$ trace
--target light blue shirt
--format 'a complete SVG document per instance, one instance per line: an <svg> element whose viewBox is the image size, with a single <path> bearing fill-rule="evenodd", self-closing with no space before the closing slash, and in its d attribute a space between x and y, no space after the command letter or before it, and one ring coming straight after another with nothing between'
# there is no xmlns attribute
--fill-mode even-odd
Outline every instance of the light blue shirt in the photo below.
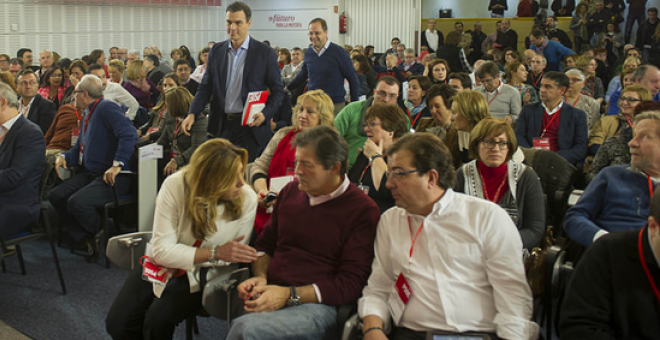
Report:
<svg viewBox="0 0 660 340"><path fill-rule="evenodd" d="M315 51L317 50L313 48L314 52L319 56L317 57L321 57L323 53L327 50L330 44L331 43L329 39L326 42L326 43L323 48L319 51Z"/></svg>
<svg viewBox="0 0 660 340"><path fill-rule="evenodd" d="M229 41L229 45L227 62L229 67L227 68L226 87L225 102L224 113L242 113L243 111L244 104L241 98L241 94L243 82L244 67L248 48L250 40L249 34L238 49L234 50Z"/></svg>

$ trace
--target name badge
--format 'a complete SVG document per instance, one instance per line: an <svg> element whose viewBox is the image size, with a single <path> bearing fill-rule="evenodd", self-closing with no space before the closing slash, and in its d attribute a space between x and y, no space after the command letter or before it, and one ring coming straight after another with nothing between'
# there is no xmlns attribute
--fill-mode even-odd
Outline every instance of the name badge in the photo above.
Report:
<svg viewBox="0 0 660 340"><path fill-rule="evenodd" d="M549 138L545 137L541 138L534 138L534 149L545 150L550 150L550 143Z"/></svg>
<svg viewBox="0 0 660 340"><path fill-rule="evenodd" d="M159 127L153 127L149 128L147 133L150 134L156 132L160 131L159 130Z"/></svg>
<svg viewBox="0 0 660 340"><path fill-rule="evenodd" d="M79 137L79 132L80 134L79 128L74 128L72 129L71 138L71 146L75 146L76 143Z"/></svg>
<svg viewBox="0 0 660 340"><path fill-rule="evenodd" d="M412 290L403 273L400 273L397 280L394 285L391 292L390 296L388 300L388 307L395 324L399 324L401 320L405 307L409 301L412 295Z"/></svg>
<svg viewBox="0 0 660 340"><path fill-rule="evenodd" d="M143 280L159 285L163 286L167 284L168 280L167 275L167 270L159 276L159 272L164 268L162 266L158 266L151 258L147 256L143 256L140 260L143 267L142 274Z"/></svg>
<svg viewBox="0 0 660 340"><path fill-rule="evenodd" d="M358 188L367 195L369 194L369 190L370 190L369 186L363 185L358 185Z"/></svg>

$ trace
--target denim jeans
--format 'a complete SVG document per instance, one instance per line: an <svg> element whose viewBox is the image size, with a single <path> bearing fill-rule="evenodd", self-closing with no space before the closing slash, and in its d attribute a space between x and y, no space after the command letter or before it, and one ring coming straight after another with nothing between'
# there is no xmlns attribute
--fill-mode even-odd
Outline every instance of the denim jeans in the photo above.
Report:
<svg viewBox="0 0 660 340"><path fill-rule="evenodd" d="M337 318L337 307L320 304L304 304L297 306L284 308L274 312L246 314L234 320L226 340L307 340L338 339Z"/></svg>
<svg viewBox="0 0 660 340"><path fill-rule="evenodd" d="M637 23L638 29L639 27L646 19L646 13L644 12L639 13L629 12L627 18L625 26L625 44L626 44L630 43L630 39L632 34L632 30L634 26L635 20Z"/></svg>

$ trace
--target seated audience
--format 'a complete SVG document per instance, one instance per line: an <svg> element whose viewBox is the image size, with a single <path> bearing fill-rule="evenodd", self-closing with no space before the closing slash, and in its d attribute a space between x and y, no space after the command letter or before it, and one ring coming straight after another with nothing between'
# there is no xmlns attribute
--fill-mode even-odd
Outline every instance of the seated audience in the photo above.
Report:
<svg viewBox="0 0 660 340"><path fill-rule="evenodd" d="M388 149L387 185L395 198L396 206L383 214L379 222L372 273L359 301L358 312L363 321L363 333L366 339L386 339L384 332L392 322L397 328L391 339L427 339L427 334L458 335L482 338L523 339L537 339L539 327L530 320L532 313L532 295L525 276L521 254L523 245L513 222L502 208L484 200L456 193L452 189L456 180L449 151L438 138L426 133L416 133L402 137Z"/></svg>
<svg viewBox="0 0 660 340"><path fill-rule="evenodd" d="M633 137L633 127L631 123L630 125L625 125L613 136L606 139L598 149L595 155L592 163L586 176L587 183L591 182L602 169L609 166L616 165L630 164L631 157L629 143ZM635 106L634 114L636 115L645 111L660 110L660 102L643 102ZM629 116L632 120L634 116Z"/></svg>
<svg viewBox="0 0 660 340"><path fill-rule="evenodd" d="M513 62L519 61L520 57L517 51L512 48L508 47L504 51L505 68Z"/></svg>
<svg viewBox="0 0 660 340"><path fill-rule="evenodd" d="M106 74L106 77L110 77L109 76L106 63L106 56L104 51L99 49L94 49L89 55L88 60L88 64L90 65L95 64L100 65Z"/></svg>
<svg viewBox="0 0 660 340"><path fill-rule="evenodd" d="M654 101L660 101L660 69L652 65L645 64L638 67L633 74L632 79L633 82L647 88L650 92ZM608 107L608 115L616 115L618 112L618 101L621 91L616 91L611 95Z"/></svg>
<svg viewBox="0 0 660 340"><path fill-rule="evenodd" d="M164 167L162 172L165 178L172 174L182 167L188 164L193 154L198 147L207 140L207 119L205 115L201 115L193 124L187 135L180 128L183 120L187 117L190 105L194 97L188 90L183 87L177 87L165 91L165 104L167 108L167 112L161 133L159 138L157 144L162 145L164 150L169 152L170 157L164 156L165 159L169 158L169 162Z"/></svg>
<svg viewBox="0 0 660 340"><path fill-rule="evenodd" d="M117 104L103 99L102 81L96 76L87 74L78 84L74 93L76 108L83 112L80 129L80 135L75 145L56 160L55 171L59 174L59 168L80 167L74 176L52 190L50 200L65 225L65 229L73 239L88 251L87 262L95 262L100 254L99 245L104 232L100 227L100 217L96 209L113 200L111 186L115 186L119 195L126 195L130 188L130 177L116 177L122 169L129 170L129 160L133 152L137 137L135 129Z"/></svg>
<svg viewBox="0 0 660 340"><path fill-rule="evenodd" d="M154 105L152 99L160 94L160 92L153 81L146 77L146 70L144 69L142 60L134 60L127 66L126 77L127 81L122 86L138 101L139 105L150 110Z"/></svg>
<svg viewBox="0 0 660 340"><path fill-rule="evenodd" d="M43 76L44 77L43 84L38 91L39 95L44 98L47 99L55 104L56 108L60 106L63 101L64 97L65 88L63 80L64 74L62 69L56 66L51 66L53 67L48 68Z"/></svg>
<svg viewBox="0 0 660 340"><path fill-rule="evenodd" d="M10 60L9 65L9 71L15 79L16 78L20 72L24 70L24 64L22 59L18 58L14 58Z"/></svg>
<svg viewBox="0 0 660 340"><path fill-rule="evenodd" d="M18 101L15 92L6 84L0 83L0 240L28 231L29 225L38 220L40 213L40 184L44 168L45 143L40 127L34 124L24 117L18 109ZM0 244L0 255L6 250Z"/></svg>
<svg viewBox="0 0 660 340"><path fill-rule="evenodd" d="M181 50L182 54L182 59L183 59L187 60L190 64L192 68L196 68L196 65L195 60L190 52L190 51L187 46L183 45L182 45L178 48ZM200 51L200 56L198 56L201 60L201 55L202 53ZM203 52L206 47L202 49Z"/></svg>
<svg viewBox="0 0 660 340"><path fill-rule="evenodd" d="M172 339L176 325L202 308L202 288L199 275L205 275L205 281L227 274L238 268L238 263L250 263L258 257L255 249L247 245L251 235L257 201L256 196L243 179L247 162L247 152L222 139L213 139L201 145L191 158L190 165L168 178L158 194L152 241L153 253L147 261L158 264L166 274L168 285L161 285L144 280L142 276L143 267L138 266L129 275L108 313L106 320L106 329L113 339L143 338Z"/></svg>
<svg viewBox="0 0 660 340"><path fill-rule="evenodd" d="M416 62L415 53L414 49L409 48L404 50L404 61L396 67L405 74L406 78L409 78L413 76L421 76L424 71L424 66Z"/></svg>
<svg viewBox="0 0 660 340"><path fill-rule="evenodd" d="M38 87L39 82L34 71L27 70L20 72L16 80L17 84L18 94L20 97L18 109L21 114L29 120L38 125L41 129L44 135L51 125L57 109L54 103L50 101L38 94Z"/></svg>
<svg viewBox="0 0 660 340"><path fill-rule="evenodd" d="M360 95L368 95L372 93L375 87L376 83L376 74L366 56L361 54L357 54L351 57L351 58L361 85L361 91ZM362 90L365 86L369 90L368 93L362 93Z"/></svg>
<svg viewBox="0 0 660 340"><path fill-rule="evenodd" d="M528 72L524 64L518 61L514 61L506 67L504 79L507 85L514 87L520 95L521 101L521 106L523 106L531 103L535 103L539 101L537 93L533 86L525 83L525 82L528 77Z"/></svg>
<svg viewBox="0 0 660 340"><path fill-rule="evenodd" d="M608 85L607 91L605 95L605 101L609 103L610 96L616 91L620 91L622 89L621 80L620 76L614 76L611 80ZM641 60L636 57L628 57L623 63L622 71L629 70L634 71L641 64Z"/></svg>
<svg viewBox="0 0 660 340"><path fill-rule="evenodd" d="M271 218L256 242L255 250L266 253L257 258L252 265L253 277L239 284L237 289L240 297L245 300L245 314L235 319L227 336L227 340L246 339L330 339L338 337L337 320L337 306L356 302L368 278L373 257L373 247L379 215L378 206L348 180L348 149L346 143L333 127L317 126L298 133L291 144L296 148L295 155L296 162L295 173L298 180L288 184L280 193Z"/></svg>
<svg viewBox="0 0 660 340"><path fill-rule="evenodd" d="M280 48L278 56L278 65L280 69L281 70L282 70L284 66L290 64L291 62L291 54L289 50L285 48Z"/></svg>
<svg viewBox="0 0 660 340"><path fill-rule="evenodd" d="M448 84L457 91L470 90L472 87L471 80L469 74L462 72L452 72L449 76L449 80Z"/></svg>
<svg viewBox="0 0 660 340"><path fill-rule="evenodd" d="M559 323L562 339L655 339L660 332L660 313L658 307L660 300L660 294L657 289L660 275L660 193L656 186L654 197L651 199L648 218L644 215L645 226L640 230L636 229L604 236L584 253L572 275L562 304Z"/></svg>
<svg viewBox="0 0 660 340"><path fill-rule="evenodd" d="M415 132L429 132L441 139L446 145L451 152L453 161L455 168L459 167L461 163L461 159L458 147L458 133L454 124L452 124L452 104L455 96L459 92L449 85L446 84L432 85L427 94L427 103L433 118L422 118ZM464 91L470 91L469 88Z"/></svg>
<svg viewBox="0 0 660 340"><path fill-rule="evenodd" d="M372 96L364 101L353 102L349 104L339 113L335 119L334 124L337 129L348 145L349 169L353 164L358 154L358 149L363 146L367 138L364 128L364 122L367 109L375 103L397 104L400 90L400 84L396 78L389 77L383 77L378 80Z"/></svg>
<svg viewBox="0 0 660 340"><path fill-rule="evenodd" d="M64 97L63 104L73 104L73 92L75 89L75 87L82 78L87 72L88 64L84 61L79 59L75 59L71 64L69 68L69 78L68 76L69 85L65 91Z"/></svg>
<svg viewBox="0 0 660 340"><path fill-rule="evenodd" d="M547 61L543 55L538 54L534 55L530 61L530 70L528 73L528 77L526 83L530 85L535 89L537 93L540 93L541 84L541 80L545 72L546 65Z"/></svg>
<svg viewBox="0 0 660 340"><path fill-rule="evenodd" d="M569 79L565 74L553 71L545 74L541 80L540 103L531 104L523 107L515 128L516 132L516 138L520 147L550 150L559 154L572 164L582 162L586 155L588 134L586 113L569 105L564 105L563 97L569 85Z"/></svg>
<svg viewBox="0 0 660 340"><path fill-rule="evenodd" d="M476 71L476 75L480 80L482 85L474 89L482 94L485 98L489 107L490 112L493 117L504 120L509 124L514 124L521 109L521 100L520 93L513 87L503 83L500 79L500 72L498 66L493 62L489 61L482 64Z"/></svg>
<svg viewBox="0 0 660 340"><path fill-rule="evenodd" d="M577 68L583 72L585 76L584 87L582 93L592 97L601 103L604 98L605 91L602 80L596 76L597 63L594 57L587 55L583 55L578 58L576 64Z"/></svg>
<svg viewBox="0 0 660 340"><path fill-rule="evenodd" d="M458 143L454 146L458 147L458 152L460 155L455 163L459 165L466 163L472 160L469 153L469 146L470 134L474 127L482 120L491 116L487 101L480 92L473 90L460 92L454 97L451 105L452 117L451 119L458 132ZM451 150L452 154L456 151Z"/></svg>
<svg viewBox="0 0 660 340"><path fill-rule="evenodd" d="M456 191L472 196L482 198L497 204L507 212L518 229L524 247L530 251L539 244L545 233L546 223L544 194L537 174L533 169L512 159L517 147L514 130L502 121L491 118L486 118L476 125L470 137L469 151L471 156L474 160L462 166L457 172Z"/></svg>
<svg viewBox="0 0 660 340"><path fill-rule="evenodd" d="M600 237L610 232L617 232L638 229L643 226L649 213L650 189L660 181L660 111L652 110L635 115L633 133L633 138L629 143L631 158L630 166L626 165L610 166L601 170L591 183L587 187L577 203L567 211L564 223L564 228L568 236L575 241L585 246L589 246Z"/></svg>
<svg viewBox="0 0 660 340"><path fill-rule="evenodd" d="M149 119L147 123L137 129L138 137L139 135L141 141L148 141L153 142L157 141L164 127L165 122L165 118L167 115L167 108L165 98L162 98L149 112ZM159 87L162 94L171 89L181 86L181 83L178 76L173 73L167 73L162 80L162 85Z"/></svg>
<svg viewBox="0 0 660 340"><path fill-rule="evenodd" d="M164 72L160 70L160 60L156 54L148 54L144 56L142 68L147 71L146 78L155 84L158 84L164 75Z"/></svg>
<svg viewBox="0 0 660 340"><path fill-rule="evenodd" d="M391 53L385 56L385 67L379 67L374 70L378 73L376 75L377 81L383 77L388 76L396 78L402 84L406 79L404 73L397 68L398 64L398 60L395 54Z"/></svg>
<svg viewBox="0 0 660 340"><path fill-rule="evenodd" d="M409 120L412 130L416 129L419 123L421 118L427 117L431 117L430 111L427 105L426 94L431 85L429 79L423 76L412 76L408 82L408 96L403 102L403 108Z"/></svg>
<svg viewBox="0 0 660 340"><path fill-rule="evenodd" d="M301 66L303 62L304 51L298 47L294 47L291 51L291 62L283 67L281 73L285 86L288 86L291 81L296 77L301 70Z"/></svg>
<svg viewBox="0 0 660 340"><path fill-rule="evenodd" d="M3 83L9 85L14 92L17 92L16 82L14 77L11 72L4 71L0 71L0 83Z"/></svg>
<svg viewBox="0 0 660 340"><path fill-rule="evenodd" d="M599 102L590 96L580 94L585 84L585 77L583 72L576 68L571 68L564 72L569 79L569 86L564 95L564 102L573 107L581 110L586 113L588 130L591 131L600 119L600 110L601 106Z"/></svg>
<svg viewBox="0 0 660 340"><path fill-rule="evenodd" d="M353 166L348 173L349 179L370 197L375 201L379 208L381 213L394 206L394 199L385 184L387 180L385 173L387 169L387 149L408 131L405 117L401 109L395 105L379 103L369 108L365 116L364 130L368 137Z"/></svg>

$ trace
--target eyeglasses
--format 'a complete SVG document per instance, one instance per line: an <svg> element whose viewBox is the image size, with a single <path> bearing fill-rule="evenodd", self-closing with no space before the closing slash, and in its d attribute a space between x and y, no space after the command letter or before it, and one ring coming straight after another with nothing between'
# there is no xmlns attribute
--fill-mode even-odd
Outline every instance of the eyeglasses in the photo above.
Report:
<svg viewBox="0 0 660 340"><path fill-rule="evenodd" d="M76 94L84 92L83 90L75 90L72 92L72 94Z"/></svg>
<svg viewBox="0 0 660 340"><path fill-rule="evenodd" d="M404 171L396 171L386 170L385 173L386 177L388 178L392 177L392 179L399 180L409 174L414 173L420 172L419 168L414 170Z"/></svg>
<svg viewBox="0 0 660 340"><path fill-rule="evenodd" d="M4 63L9 61L5 59L0 59L0 63Z"/></svg>
<svg viewBox="0 0 660 340"><path fill-rule="evenodd" d="M380 122L376 122L372 121L370 122L365 122L367 123L363 125L363 128L369 127L369 129L373 130L375 127L381 125L381 123Z"/></svg>
<svg viewBox="0 0 660 340"><path fill-rule="evenodd" d="M629 97L620 97L619 100L621 102L628 101L626 102L633 103L639 102L643 101L640 99Z"/></svg>
<svg viewBox="0 0 660 340"><path fill-rule="evenodd" d="M387 98L391 100L395 100L398 98L398 94L388 94L384 91L378 91L377 90L376 95L383 98Z"/></svg>
<svg viewBox="0 0 660 340"><path fill-rule="evenodd" d="M61 74L52 74L51 77L58 78L60 78L64 76Z"/></svg>
<svg viewBox="0 0 660 340"><path fill-rule="evenodd" d="M494 149L496 144L497 145L498 145L500 150L507 150L509 147L509 142L497 142L493 140L489 139L485 139L481 141L485 148L488 149Z"/></svg>
<svg viewBox="0 0 660 340"><path fill-rule="evenodd" d="M22 81L17 83L19 84L17 85L22 86L31 85L33 86L37 84L37 82L35 81Z"/></svg>

